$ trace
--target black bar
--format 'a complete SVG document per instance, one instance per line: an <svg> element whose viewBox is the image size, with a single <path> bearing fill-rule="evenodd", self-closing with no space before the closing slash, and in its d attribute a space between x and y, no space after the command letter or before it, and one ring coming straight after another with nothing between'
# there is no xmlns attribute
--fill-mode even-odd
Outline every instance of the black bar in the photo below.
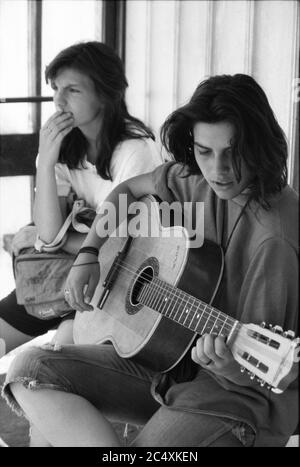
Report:
<svg viewBox="0 0 300 467"><path fill-rule="evenodd" d="M28 2L28 41L29 49L28 66L30 71L29 80L29 84L28 95L41 96L41 66L42 60L41 56L42 40L42 1L38 1L34 2ZM40 131L41 123L41 100L36 100L28 102L37 102L39 104L31 107L31 116L34 132Z"/></svg>
<svg viewBox="0 0 300 467"><path fill-rule="evenodd" d="M113 48L123 61L125 61L125 38L126 16L126 0L103 0L103 9L102 32L102 40L108 45Z"/></svg>
<svg viewBox="0 0 300 467"><path fill-rule="evenodd" d="M27 103L25 102L31 103L48 102L53 101L53 98L51 97L33 96L35 97L26 97L6 98L0 98L0 104L17 103Z"/></svg>
<svg viewBox="0 0 300 467"><path fill-rule="evenodd" d="M124 63L125 63L125 59L126 31L126 0L120 0L119 4L120 3L118 11L117 24L117 50L119 55Z"/></svg>

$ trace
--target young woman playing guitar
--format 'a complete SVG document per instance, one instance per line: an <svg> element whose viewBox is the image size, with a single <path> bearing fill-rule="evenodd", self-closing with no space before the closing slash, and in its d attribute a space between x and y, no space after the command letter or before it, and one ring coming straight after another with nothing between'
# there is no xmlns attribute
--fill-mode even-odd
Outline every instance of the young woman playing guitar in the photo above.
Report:
<svg viewBox="0 0 300 467"><path fill-rule="evenodd" d="M133 178L120 185L106 198L118 209L121 195L126 194L129 204L148 194L157 195L163 202L204 202L204 240L222 248L224 262L219 284L208 314L206 305L194 314L200 321L205 313L207 323L217 308L223 313L207 331L205 325L177 363L166 371L157 369L172 338L173 328L168 332L167 326L161 348L161 358L158 349L153 354L154 367L120 355L115 349L119 345L110 337L114 344L70 345L52 349L32 349L18 356L9 370L3 393L14 410L25 414L40 432L45 444L56 446L119 446L120 442L110 422L115 420L144 425L131 446L284 446L297 426L297 380L290 381L282 395L278 395L240 371L240 365L234 355L234 345L229 345L237 328L237 320L246 323L270 322L277 325L265 338L263 332L239 328L240 342L236 353L262 372L269 370L250 350L241 350L243 339L253 339L257 346L265 346L265 356L280 347L276 337L281 328L296 331L298 311L298 235L297 230L298 196L287 184L287 143L263 91L251 76L239 74L212 77L200 83L189 102L171 114L162 127L162 141L177 162L162 165L150 173ZM66 298L74 309L94 316L104 313L103 324L115 307L109 306L117 274L120 286L124 285L133 270L128 258L136 240L128 247L129 253L122 251L117 262L103 274L106 265L97 259L98 250L105 250L107 230L101 213L96 219L81 249L66 283ZM158 282L165 265L150 251L146 255L144 283L123 309L128 322L141 312L146 319L151 307L139 308L155 274L156 290L167 287L166 304L181 295L189 305L179 310L187 316L194 304L192 297L201 287L202 272L198 276L197 255L193 256L193 266L185 283L189 294L167 285L168 279ZM100 301L90 302L101 277L104 294ZM167 259L173 252L171 239L164 245L161 257ZM178 248L169 269L171 282L173 266L181 252ZM130 343L136 337L129 331L124 341ZM204 267L212 266L207 256ZM127 326L121 319L119 325L125 330ZM128 299L127 288L123 296Z"/></svg>

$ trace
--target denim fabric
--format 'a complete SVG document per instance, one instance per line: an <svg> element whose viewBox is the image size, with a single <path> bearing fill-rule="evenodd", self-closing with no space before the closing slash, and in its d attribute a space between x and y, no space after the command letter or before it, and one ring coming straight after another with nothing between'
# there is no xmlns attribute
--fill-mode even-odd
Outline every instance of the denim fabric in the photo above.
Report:
<svg viewBox="0 0 300 467"><path fill-rule="evenodd" d="M2 394L9 404L17 413L22 414L22 411L13 397L9 387L9 383L18 381L31 390L36 390L45 388L73 393L82 396L95 406L108 418L112 421L121 421L144 426L133 442L132 446L175 446L251 446L254 441L254 435L251 429L238 421L195 412L171 409L165 406L161 406L152 396L150 391L152 380L155 373L127 359L119 358L111 344L105 344L100 346L82 345L65 345L59 351L47 350L40 348L31 348L20 354L15 358L8 371Z"/></svg>
<svg viewBox="0 0 300 467"><path fill-rule="evenodd" d="M201 413L195 413L170 409L166 407L162 406L147 423L132 443L133 446L162 447L168 446L173 447L249 447L253 446L255 438L254 432L250 427L243 423L228 419L218 417Z"/></svg>
<svg viewBox="0 0 300 467"><path fill-rule="evenodd" d="M152 373L128 360L120 358L116 353L111 345L107 344L101 346L81 345L64 345L60 351L44 350L43 348L33 347L16 356L8 371L3 389L3 394L13 409L18 413L22 412L12 395L9 388L9 382L18 381L33 390L42 388L55 389L80 395L89 401L109 418L121 421L127 421L137 424L144 424L151 415L159 408L159 404L151 397L150 390Z"/></svg>

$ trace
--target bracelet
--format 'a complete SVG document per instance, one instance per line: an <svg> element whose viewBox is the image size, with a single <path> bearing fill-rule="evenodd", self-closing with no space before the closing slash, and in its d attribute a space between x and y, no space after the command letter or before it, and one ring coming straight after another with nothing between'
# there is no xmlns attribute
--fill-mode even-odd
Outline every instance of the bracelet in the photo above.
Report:
<svg viewBox="0 0 300 467"><path fill-rule="evenodd" d="M88 253L93 254L97 256L98 256L99 252L99 250L97 248L89 246L84 247L80 248L76 256L76 259L80 253Z"/></svg>
<svg viewBox="0 0 300 467"><path fill-rule="evenodd" d="M99 264L98 260L97 262L93 261L95 262L89 262L78 264L74 264L73 263L72 268L74 267L77 267L86 265L95 264Z"/></svg>

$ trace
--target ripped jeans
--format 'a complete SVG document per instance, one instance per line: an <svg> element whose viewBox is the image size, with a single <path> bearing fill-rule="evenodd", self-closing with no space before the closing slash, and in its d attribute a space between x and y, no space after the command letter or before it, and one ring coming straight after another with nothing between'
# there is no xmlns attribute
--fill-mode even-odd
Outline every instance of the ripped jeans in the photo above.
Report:
<svg viewBox="0 0 300 467"><path fill-rule="evenodd" d="M235 420L196 412L192 412L171 408L160 404L151 393L151 385L155 373L127 359L119 358L112 345L105 344L101 345L64 345L59 351L47 350L37 347L28 349L17 356L11 364L3 387L2 394L12 409L20 415L24 413L10 391L10 383L19 382L31 390L48 389L57 390L79 395L86 399L98 409L109 420L129 423L144 426L130 445L135 446L160 447L164 446L183 447L248 447L253 446L255 437L253 430L245 423Z"/></svg>

